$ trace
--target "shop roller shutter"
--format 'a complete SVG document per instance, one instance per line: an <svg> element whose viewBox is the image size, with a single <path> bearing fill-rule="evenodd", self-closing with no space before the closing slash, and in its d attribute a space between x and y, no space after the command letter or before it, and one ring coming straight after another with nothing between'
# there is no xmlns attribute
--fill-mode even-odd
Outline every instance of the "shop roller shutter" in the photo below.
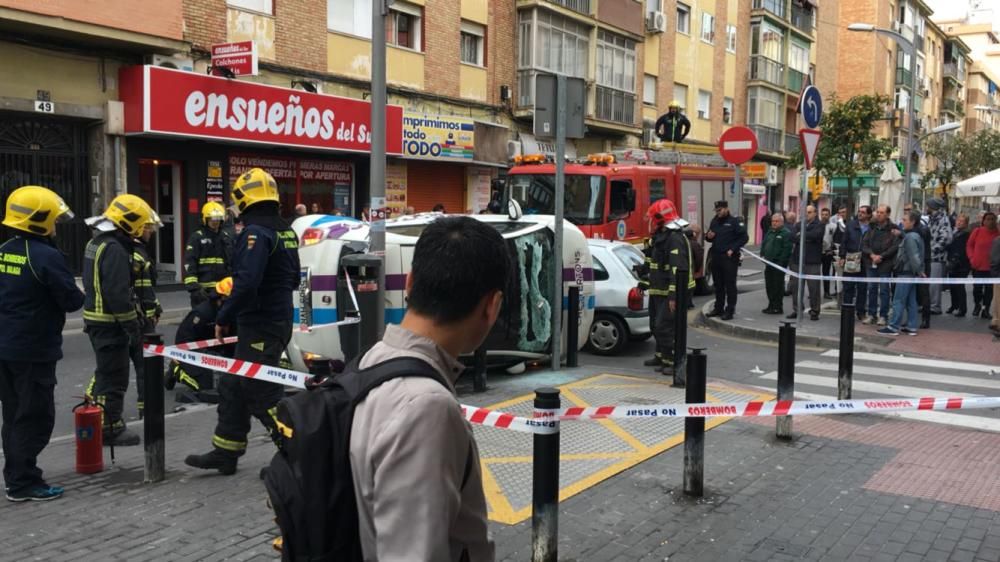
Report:
<svg viewBox="0 0 1000 562"><path fill-rule="evenodd" d="M442 203L448 213L464 213L466 209L466 167L460 164L416 161L411 160L407 162L407 205L414 207L416 212L430 212L436 204Z"/></svg>

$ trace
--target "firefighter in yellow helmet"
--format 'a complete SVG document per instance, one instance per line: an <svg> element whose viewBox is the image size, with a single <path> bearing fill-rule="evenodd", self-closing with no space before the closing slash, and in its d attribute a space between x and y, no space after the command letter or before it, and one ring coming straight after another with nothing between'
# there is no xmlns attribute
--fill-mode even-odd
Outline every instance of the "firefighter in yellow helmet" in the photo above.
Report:
<svg viewBox="0 0 1000 562"><path fill-rule="evenodd" d="M254 168L241 175L234 184L231 195L245 226L236 241L233 256L233 282L231 295L222 304L216 320L216 337L224 337L236 325L239 335L235 353L235 359L276 367L291 336L292 322L292 292L299 286L300 272L297 236L279 214L279 195L275 179L262 169ZM268 429L273 439L278 438L275 421L276 405L285 392L282 385L238 376L224 375L219 378L219 396L218 421L212 441L213 450L205 454L187 456L185 463L196 468L217 470L224 474L232 474L236 471L237 459L245 452L252 415Z"/></svg>
<svg viewBox="0 0 1000 562"><path fill-rule="evenodd" d="M62 358L62 331L66 313L78 310L83 305L84 295L78 288L62 254L53 243L57 223L73 218L73 213L58 195L45 187L26 186L13 191L7 199L3 223L13 236L0 246L0 324L4 328L0 335L0 401L2 405L4 466L3 471L7 499L14 502L51 500L62 496L63 488L46 484L36 458L49 441L55 420L54 397L57 361Z"/></svg>
<svg viewBox="0 0 1000 562"><path fill-rule="evenodd" d="M233 241L229 234L222 227L227 212L221 203L212 201L206 203L201 209L202 225L190 235L185 248L184 283L190 295L192 309L208 299L217 282L231 274L230 263Z"/></svg>
<svg viewBox="0 0 1000 562"><path fill-rule="evenodd" d="M658 138L663 142L682 142L690 132L691 124L689 120L681 111L681 105L679 101L673 100L668 107L668 112L660 116L656 122L654 130Z"/></svg>
<svg viewBox="0 0 1000 562"><path fill-rule="evenodd" d="M89 335L96 357L95 377L91 395L104 406L103 435L105 445L126 446L139 444L139 435L127 429L122 417L125 394L128 386L130 352L141 343L140 305L137 296L133 271L135 239L144 237L160 225L159 217L146 202L133 194L124 194L114 198L102 215L89 218L86 222L95 231L95 235L85 248L82 276L86 295L83 314L85 332Z"/></svg>
<svg viewBox="0 0 1000 562"><path fill-rule="evenodd" d="M219 399L212 371L195 365L174 362L169 365L165 380L165 388L172 391L179 382L175 394L175 401L179 403L204 402L209 403L217 403ZM233 281L231 277L227 277L217 283L211 297L188 313L177 328L174 343L179 344L211 339L215 337L215 328L218 311L224 300L231 294ZM234 345L227 345L206 349L203 353L232 357L234 353Z"/></svg>

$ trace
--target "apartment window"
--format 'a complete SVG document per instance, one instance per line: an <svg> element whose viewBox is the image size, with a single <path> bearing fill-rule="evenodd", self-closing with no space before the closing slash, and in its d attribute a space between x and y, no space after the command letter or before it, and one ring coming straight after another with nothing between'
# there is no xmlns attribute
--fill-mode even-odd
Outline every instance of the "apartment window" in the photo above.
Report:
<svg viewBox="0 0 1000 562"><path fill-rule="evenodd" d="M909 99L909 90L899 87L895 89L894 101L895 99L895 106L897 109L906 110Z"/></svg>
<svg viewBox="0 0 1000 562"><path fill-rule="evenodd" d="M652 75L646 74L644 75L643 92L643 103L646 104L656 106L657 84L657 77Z"/></svg>
<svg viewBox="0 0 1000 562"><path fill-rule="evenodd" d="M731 53L736 53L736 27L732 25L727 25L727 51Z"/></svg>
<svg viewBox="0 0 1000 562"><path fill-rule="evenodd" d="M273 12L273 0L227 0L227 5L233 7L271 15Z"/></svg>
<svg viewBox="0 0 1000 562"><path fill-rule="evenodd" d="M698 109L697 114L700 119L710 119L711 93L703 90L699 90L698 95Z"/></svg>
<svg viewBox="0 0 1000 562"><path fill-rule="evenodd" d="M725 96L723 103L723 122L726 124L732 124L733 120L733 113L734 99Z"/></svg>
<svg viewBox="0 0 1000 562"><path fill-rule="evenodd" d="M685 34L690 34L690 17L691 11L690 7L680 2L678 2L676 6L677 18L676 28L678 32Z"/></svg>
<svg viewBox="0 0 1000 562"><path fill-rule="evenodd" d="M421 26L422 14L422 7L402 2L394 2L390 8L389 14L386 20L386 34L387 44L414 50L422 50Z"/></svg>
<svg viewBox="0 0 1000 562"><path fill-rule="evenodd" d="M783 94L768 88L755 87L749 89L747 121L751 124L761 125L775 129L782 129L783 108Z"/></svg>
<svg viewBox="0 0 1000 562"><path fill-rule="evenodd" d="M595 116L600 119L631 124L635 120L636 42L624 37L600 29L597 36L596 63L597 61L596 78L597 82Z"/></svg>
<svg viewBox="0 0 1000 562"><path fill-rule="evenodd" d="M479 66L485 66L484 46L485 28L481 25L470 22L461 22L460 46L461 50L461 62Z"/></svg>
<svg viewBox="0 0 1000 562"><path fill-rule="evenodd" d="M679 103L683 112L687 107L687 102L688 88L686 85L675 83L674 85L673 100Z"/></svg>
<svg viewBox="0 0 1000 562"><path fill-rule="evenodd" d="M590 27L545 10L537 9L519 11L518 40L518 105L523 106L531 106L534 100L534 77L539 70L575 77L586 77L588 65Z"/></svg>
<svg viewBox="0 0 1000 562"><path fill-rule="evenodd" d="M327 0L328 26L330 30L371 39L372 8L371 0Z"/></svg>
<svg viewBox="0 0 1000 562"><path fill-rule="evenodd" d="M713 15L703 11L701 34L701 39L706 42L710 43L714 43L714 29L715 19Z"/></svg>
<svg viewBox="0 0 1000 562"><path fill-rule="evenodd" d="M784 60L784 38L783 31L779 28L768 23L764 22L763 24L753 24L751 27L751 54L755 55L759 54L775 61L780 62Z"/></svg>

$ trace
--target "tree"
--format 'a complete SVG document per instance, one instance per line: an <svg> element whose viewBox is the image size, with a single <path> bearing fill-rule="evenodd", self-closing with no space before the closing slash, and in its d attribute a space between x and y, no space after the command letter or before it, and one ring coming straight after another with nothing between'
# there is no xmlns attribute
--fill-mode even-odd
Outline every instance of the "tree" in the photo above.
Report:
<svg viewBox="0 0 1000 562"><path fill-rule="evenodd" d="M888 140L877 137L872 130L877 121L884 119L886 106L891 102L890 97L878 95L866 95L856 96L842 102L834 94L826 108L819 125L822 137L812 163L814 169L827 178L842 177L848 179L847 202L849 215L853 217L854 193L854 180L862 171L881 173L882 163L888 156L891 150L891 144ZM800 149L790 154L788 166L800 166L804 163Z"/></svg>
<svg viewBox="0 0 1000 562"><path fill-rule="evenodd" d="M967 139L968 145L968 150L960 171L964 178L970 177L990 171L1000 166L1000 131L992 130L982 130Z"/></svg>
<svg viewBox="0 0 1000 562"><path fill-rule="evenodd" d="M933 135L923 142L925 155L938 161L935 168L927 172L921 180L921 187L925 188L932 185L939 185L946 197L951 193L951 187L960 180L984 173L996 168L1000 163L1000 132L989 130L982 130L968 137Z"/></svg>

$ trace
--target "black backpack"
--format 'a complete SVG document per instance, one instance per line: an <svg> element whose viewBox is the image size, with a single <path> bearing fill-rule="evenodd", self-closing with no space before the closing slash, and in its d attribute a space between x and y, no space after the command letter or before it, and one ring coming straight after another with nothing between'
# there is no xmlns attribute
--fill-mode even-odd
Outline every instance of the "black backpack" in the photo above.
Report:
<svg viewBox="0 0 1000 562"><path fill-rule="evenodd" d="M309 562L362 560L357 506L349 454L351 427L355 408L373 389L390 380L401 377L427 377L448 386L439 373L423 360L405 357L389 360L366 369L358 369L356 361L351 362L343 373L326 379L309 390L279 401L276 417L282 444L266 470L263 479L282 534L282 561Z"/></svg>

